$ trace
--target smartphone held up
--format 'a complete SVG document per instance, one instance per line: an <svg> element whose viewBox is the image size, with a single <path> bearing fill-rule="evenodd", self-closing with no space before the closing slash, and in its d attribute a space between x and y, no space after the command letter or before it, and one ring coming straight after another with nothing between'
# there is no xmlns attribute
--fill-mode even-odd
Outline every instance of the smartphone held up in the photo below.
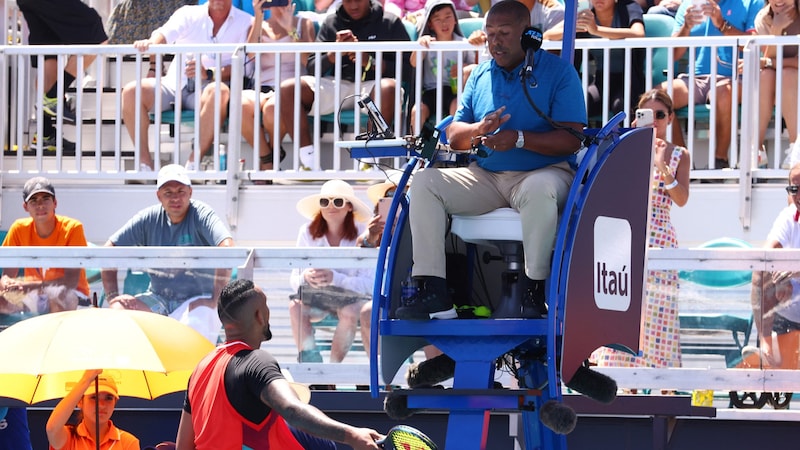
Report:
<svg viewBox="0 0 800 450"><path fill-rule="evenodd" d="M654 123L654 113L652 109L637 109L635 112L635 125L637 128L648 127L652 127Z"/></svg>
<svg viewBox="0 0 800 450"><path fill-rule="evenodd" d="M387 218L389 215L389 210L392 202L392 198L381 198L378 203L378 213L381 217L382 221L385 223L387 222Z"/></svg>
<svg viewBox="0 0 800 450"><path fill-rule="evenodd" d="M288 6L289 2L289 0L268 0L262 4L262 9L266 10L267 9L274 7L283 7Z"/></svg>

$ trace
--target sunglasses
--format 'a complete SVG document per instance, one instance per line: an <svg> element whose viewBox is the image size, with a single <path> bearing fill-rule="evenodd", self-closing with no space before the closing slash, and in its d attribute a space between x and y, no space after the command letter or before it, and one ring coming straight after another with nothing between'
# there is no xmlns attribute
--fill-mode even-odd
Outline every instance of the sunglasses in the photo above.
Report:
<svg viewBox="0 0 800 450"><path fill-rule="evenodd" d="M320 198L319 202L320 208L326 208L332 203L335 208L343 208L347 201L343 198Z"/></svg>
<svg viewBox="0 0 800 450"><path fill-rule="evenodd" d="M790 195L797 195L799 190L800 190L800 186L796 185L790 185L785 188L786 192Z"/></svg>
<svg viewBox="0 0 800 450"><path fill-rule="evenodd" d="M658 120L663 120L667 117L668 113L666 111L660 110L656 110L654 113L655 118Z"/></svg>

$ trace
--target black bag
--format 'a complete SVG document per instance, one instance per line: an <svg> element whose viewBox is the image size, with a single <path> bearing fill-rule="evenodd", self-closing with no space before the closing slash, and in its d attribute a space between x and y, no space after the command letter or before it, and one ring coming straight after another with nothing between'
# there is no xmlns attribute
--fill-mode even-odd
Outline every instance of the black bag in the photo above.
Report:
<svg viewBox="0 0 800 450"><path fill-rule="evenodd" d="M336 312L341 308L357 302L370 300L369 296L351 290L336 286L326 286L321 288L317 288L306 285L302 285L299 289L298 294L290 296L293 299L299 299L304 305L331 312Z"/></svg>

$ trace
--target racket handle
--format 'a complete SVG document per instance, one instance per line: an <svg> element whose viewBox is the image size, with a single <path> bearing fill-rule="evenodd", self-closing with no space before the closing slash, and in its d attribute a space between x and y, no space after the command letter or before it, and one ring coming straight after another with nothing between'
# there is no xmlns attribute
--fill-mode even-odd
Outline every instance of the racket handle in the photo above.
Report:
<svg viewBox="0 0 800 450"><path fill-rule="evenodd" d="M375 441L376 445L377 445L381 448L385 448L385 444L386 438L384 438Z"/></svg>

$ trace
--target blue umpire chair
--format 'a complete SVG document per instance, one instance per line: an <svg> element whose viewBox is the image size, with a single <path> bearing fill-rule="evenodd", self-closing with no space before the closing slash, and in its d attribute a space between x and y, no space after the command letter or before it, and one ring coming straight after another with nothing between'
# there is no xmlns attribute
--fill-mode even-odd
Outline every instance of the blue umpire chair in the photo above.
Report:
<svg viewBox="0 0 800 450"><path fill-rule="evenodd" d="M574 411L561 402L562 383L601 402L612 402L616 394L616 383L586 368L585 361L596 347L613 344L637 352L647 234L647 214L651 167L650 154L641 150L652 145L652 129L621 130L619 126L625 114L618 114L602 129L585 131L594 136L580 163L559 223L550 277L547 282L549 315L542 319L465 319L438 321L411 321L395 319L392 314L401 301L401 282L407 278L411 264L411 238L408 223L409 199L403 187L420 160L412 157L399 184L388 215L400 214L396 224L386 226L379 251L373 300L370 361L371 393L377 397L379 386L388 385L409 355L430 342L455 361L453 390L429 389L394 390L390 395L403 397L409 412L427 409L449 410L446 450L487 449L488 412L495 410L522 411L525 449L566 449L566 429L553 422L553 417L574 417ZM496 359L509 354L519 365L516 375L520 389L493 389ZM510 241L517 239L506 230L519 228L519 220L513 214L500 218L490 234L479 239ZM610 295L595 286L605 286L603 277L613 272L625 277L625 295ZM474 231L481 227L465 227L460 234L463 241L475 240Z"/></svg>

